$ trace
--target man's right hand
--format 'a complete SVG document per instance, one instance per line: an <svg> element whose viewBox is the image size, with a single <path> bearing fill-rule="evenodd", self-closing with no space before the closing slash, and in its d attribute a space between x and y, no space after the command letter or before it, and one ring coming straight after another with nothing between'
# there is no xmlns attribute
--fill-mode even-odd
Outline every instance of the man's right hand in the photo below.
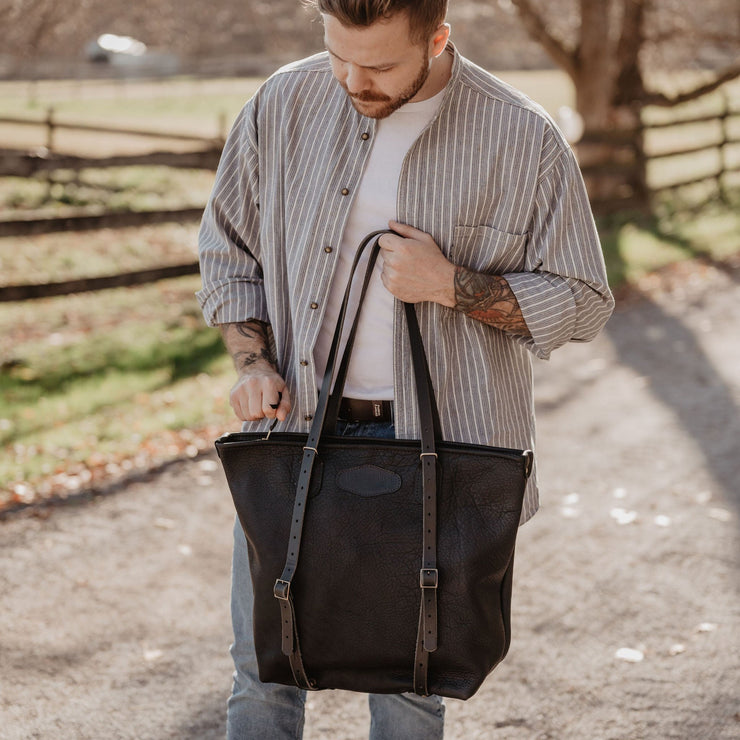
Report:
<svg viewBox="0 0 740 740"><path fill-rule="evenodd" d="M256 369L252 372L247 371L242 373L230 392L230 403L237 417L245 421L254 421L264 418L275 419L285 421L291 408L290 396L287 387L283 378L275 372L270 373Z"/></svg>
<svg viewBox="0 0 740 740"><path fill-rule="evenodd" d="M221 329L226 347L232 357L239 379L230 392L230 403L237 417L244 421L254 421L264 418L285 420L291 408L290 396L285 381L276 370L276 363L269 350L268 325L258 320L250 320L245 322L222 324Z"/></svg>

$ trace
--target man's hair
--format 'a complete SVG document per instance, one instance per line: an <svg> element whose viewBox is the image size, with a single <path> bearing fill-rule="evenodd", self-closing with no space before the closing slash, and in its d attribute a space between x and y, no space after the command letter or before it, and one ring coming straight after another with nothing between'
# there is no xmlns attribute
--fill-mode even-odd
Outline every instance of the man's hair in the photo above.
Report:
<svg viewBox="0 0 740 740"><path fill-rule="evenodd" d="M331 15L347 26L369 26L380 20L386 20L401 12L406 12L409 20L411 40L420 43L426 43L439 26L444 23L447 11L447 0L302 0L306 6L317 10L321 13Z"/></svg>

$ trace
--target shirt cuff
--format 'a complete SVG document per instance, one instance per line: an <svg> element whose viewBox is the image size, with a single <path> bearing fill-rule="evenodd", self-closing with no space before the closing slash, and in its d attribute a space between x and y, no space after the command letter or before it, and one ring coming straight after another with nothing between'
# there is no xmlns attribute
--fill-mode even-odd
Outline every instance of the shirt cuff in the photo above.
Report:
<svg viewBox="0 0 740 740"><path fill-rule="evenodd" d="M571 288L563 278L556 275L545 273L524 272L504 274L504 277L514 293L531 336L516 338L539 359L549 359L551 352L568 341L573 335L576 323L576 304Z"/></svg>
<svg viewBox="0 0 740 740"><path fill-rule="evenodd" d="M208 326L215 327L221 324L243 322L249 320L259 320L269 324L269 316L262 281L237 280L225 282L208 289L205 288L195 294L200 305L206 322Z"/></svg>

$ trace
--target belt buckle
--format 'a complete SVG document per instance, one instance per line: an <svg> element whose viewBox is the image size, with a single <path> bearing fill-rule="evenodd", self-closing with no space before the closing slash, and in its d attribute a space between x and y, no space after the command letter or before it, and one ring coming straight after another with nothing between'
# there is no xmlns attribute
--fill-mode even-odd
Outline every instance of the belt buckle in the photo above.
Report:
<svg viewBox="0 0 740 740"><path fill-rule="evenodd" d="M372 407L373 416L377 418L383 416L383 405L381 401L371 401Z"/></svg>

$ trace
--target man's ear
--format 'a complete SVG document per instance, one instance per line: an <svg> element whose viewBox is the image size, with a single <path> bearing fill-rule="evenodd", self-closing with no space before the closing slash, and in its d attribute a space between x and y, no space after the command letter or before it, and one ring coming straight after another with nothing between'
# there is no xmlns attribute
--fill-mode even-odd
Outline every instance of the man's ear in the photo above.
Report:
<svg viewBox="0 0 740 740"><path fill-rule="evenodd" d="M451 31L451 26L447 23L443 23L435 32L430 42L430 57L439 57L444 51L447 45Z"/></svg>

